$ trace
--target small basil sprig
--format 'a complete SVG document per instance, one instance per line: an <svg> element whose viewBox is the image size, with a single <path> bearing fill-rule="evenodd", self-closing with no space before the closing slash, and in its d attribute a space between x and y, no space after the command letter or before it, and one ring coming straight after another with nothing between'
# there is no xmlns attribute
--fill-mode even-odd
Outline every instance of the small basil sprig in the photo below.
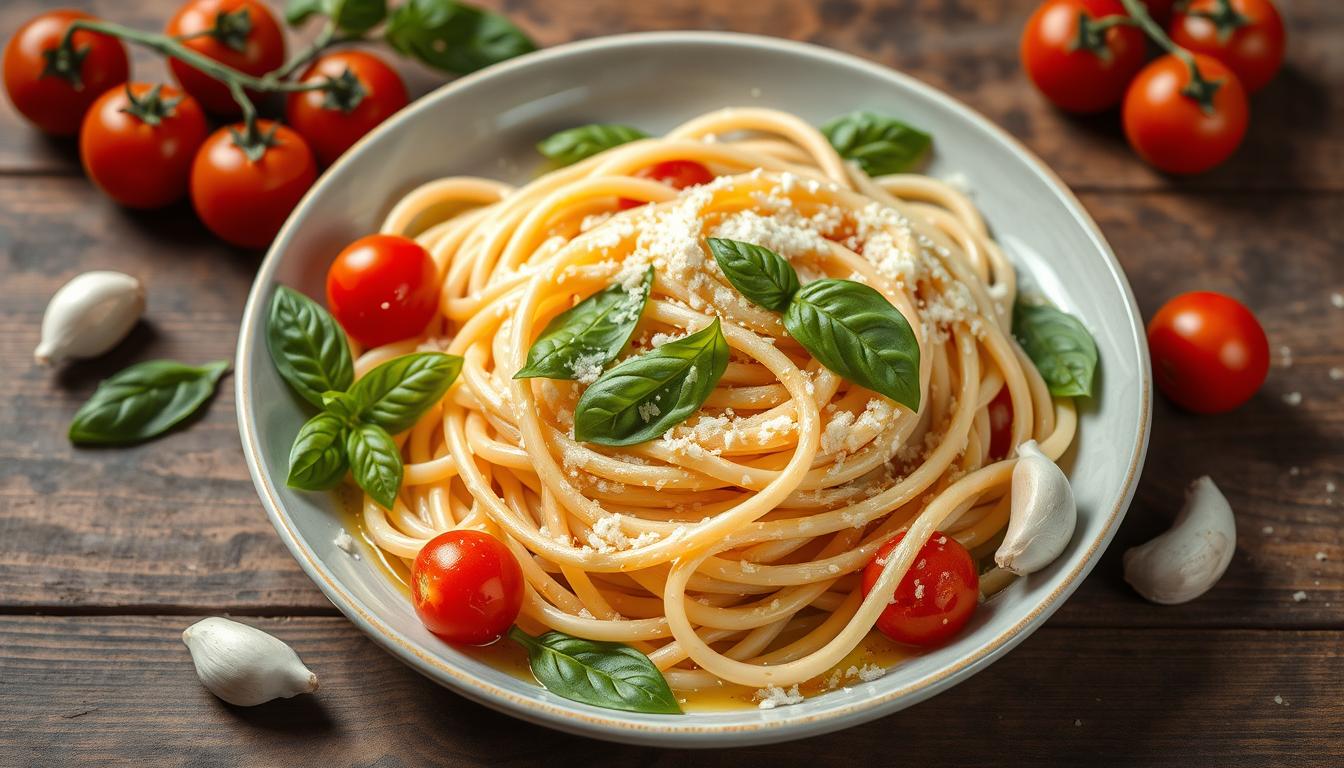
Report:
<svg viewBox="0 0 1344 768"><path fill-rule="evenodd" d="M302 426L290 451L289 486L305 490L325 490L337 485L350 469L358 485L385 508L393 507L403 476L403 463L392 435L410 428L426 410L439 401L462 370L461 357L432 352L412 353L381 363L354 384L348 341L338 324L321 306L294 291L281 286L273 299L267 327L268 345L279 372L296 392L323 410Z"/></svg>
<svg viewBox="0 0 1344 768"><path fill-rule="evenodd" d="M604 373L583 392L576 407L574 429L576 440L611 446L625 446L654 439L686 419L704 403L727 368L729 348L717 317L705 329L626 360Z"/></svg>
<svg viewBox="0 0 1344 768"><path fill-rule="evenodd" d="M576 363L585 359L604 366L616 357L629 341L644 311L654 278L654 269L650 267L636 290L629 290L619 283L609 286L555 317L545 328L530 348L525 366L512 377L516 379L540 377L565 380L577 379Z"/></svg>
<svg viewBox="0 0 1344 768"><path fill-rule="evenodd" d="M822 127L821 131L841 156L856 161L868 176L878 176L902 172L915 165L931 146L931 136L896 119L867 112L859 111L833 119Z"/></svg>
<svg viewBox="0 0 1344 768"><path fill-rule="evenodd" d="M284 9L285 20L292 26L300 25L316 14L328 17L335 28L345 33L356 35L366 32L384 20L387 15L386 0L289 0Z"/></svg>
<svg viewBox="0 0 1344 768"><path fill-rule="evenodd" d="M766 247L738 241L714 238L709 239L712 254L730 282L749 299L765 308L783 312L784 329L824 366L848 380L872 390L916 411L919 406L919 345L907 320L876 289L853 281L825 278L801 287L795 271L787 261Z"/></svg>
<svg viewBox="0 0 1344 768"><path fill-rule="evenodd" d="M681 710L665 678L649 658L639 651L624 644L589 640L553 631L534 638L515 626L509 630L509 637L527 650L531 669L538 682L549 691L564 698L608 709L655 714L680 714Z"/></svg>
<svg viewBox="0 0 1344 768"><path fill-rule="evenodd" d="M413 56L429 66L455 74L465 74L537 49L532 40L505 17L455 0L408 0L391 12L383 36L393 48L406 55Z"/></svg>
<svg viewBox="0 0 1344 768"><path fill-rule="evenodd" d="M1026 304L1019 302L1014 308L1013 333L1044 379L1051 393L1057 396L1090 396L1095 369L1098 363L1098 352L1094 339L1078 319L1053 307L1043 304Z"/></svg>
<svg viewBox="0 0 1344 768"><path fill-rule="evenodd" d="M648 134L637 128L620 124L589 124L558 132L536 144L539 153L561 165L569 165L580 161L611 148L643 138L647 138Z"/></svg>
<svg viewBox="0 0 1344 768"><path fill-rule="evenodd" d="M198 367L167 360L157 360L135 364L117 373L100 383L93 395L76 412L67 434L73 443L116 445L138 442L162 434L188 417L211 397L219 380L229 368L228 361L217 361Z"/></svg>

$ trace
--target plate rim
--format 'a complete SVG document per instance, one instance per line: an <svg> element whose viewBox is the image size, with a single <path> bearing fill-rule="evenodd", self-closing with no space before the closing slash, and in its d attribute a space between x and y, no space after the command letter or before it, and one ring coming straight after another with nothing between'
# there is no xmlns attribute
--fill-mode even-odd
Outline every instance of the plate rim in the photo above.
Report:
<svg viewBox="0 0 1344 768"><path fill-rule="evenodd" d="M1025 640L1078 588L1113 538L1135 494L1150 438L1152 411L1151 369L1146 339L1132 287L1103 233L1071 189L1039 157L1005 130L954 97L907 74L859 56L808 43L745 33L714 31L626 32L544 48L457 79L425 94L362 138L320 177L297 204L261 261L244 307L235 359L235 399L239 433L249 473L272 526L302 569L340 611L368 637L417 672L478 703L532 723L597 738L634 744L688 747L720 747L779 742L812 736L856 725L914 705L968 678ZM431 654L387 624L344 588L295 528L261 462L249 384L256 325L264 320L263 301L292 234L313 200L336 177L335 170L350 162L367 142L461 90L505 72L609 48L691 44L764 49L860 70L930 99L1003 143L1052 188L1101 254L1113 281L1120 287L1138 359L1141 424L1128 459L1122 493L1107 514L1102 529L1061 583L1029 611L966 657L893 690L826 712L789 716L787 708L770 718L744 724L712 725L672 720L657 725L629 720L621 713L570 702L559 704L537 697L520 696L480 679Z"/></svg>

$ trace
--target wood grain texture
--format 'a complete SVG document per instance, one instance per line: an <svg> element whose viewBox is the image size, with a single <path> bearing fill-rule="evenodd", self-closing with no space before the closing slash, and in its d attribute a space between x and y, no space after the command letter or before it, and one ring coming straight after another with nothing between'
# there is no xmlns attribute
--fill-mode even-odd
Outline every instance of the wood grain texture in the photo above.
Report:
<svg viewBox="0 0 1344 768"><path fill-rule="evenodd" d="M490 765L600 768L604 766L876 765L1074 765L1082 754L1092 766L1338 766L1344 759L1341 658L1344 632L1041 629L1007 657L962 685L890 718L796 744L691 752L619 746L568 736L510 719L429 683L373 645L342 619L249 620L291 643L320 680L318 693L246 710L216 700L198 683L179 635L197 617L0 617L0 665L0 765L18 767L153 765L157 768L304 765L401 767Z"/></svg>
<svg viewBox="0 0 1344 768"><path fill-rule="evenodd" d="M1153 189L1173 185L1181 189L1344 189L1344 144L1337 140L1344 118L1344 58L1337 47L1344 36L1344 5L1334 0L1294 0L1285 12L1290 43L1286 67L1273 84L1255 96L1249 134L1237 157L1216 171L1193 179L1168 180L1139 163L1125 144L1116 113L1077 119L1056 111L1033 89L1019 68L1017 46L1022 27L1038 0L956 0L761 0L754 2L587 0L481 0L480 5L504 10L544 46L613 33L655 30L702 29L737 31L803 40L847 51L904 71L961 99L1024 141L1071 185L1081 189ZM77 159L69 142L52 142L27 129L7 104L0 113L0 170L77 173ZM71 0L61 3L141 28L160 29L174 4L165 0ZM0 30L11 30L49 4L46 0L11 0L0 5ZM413 92L422 93L443 79L420 68L407 66ZM162 68L149 57L136 55L135 78L162 78Z"/></svg>

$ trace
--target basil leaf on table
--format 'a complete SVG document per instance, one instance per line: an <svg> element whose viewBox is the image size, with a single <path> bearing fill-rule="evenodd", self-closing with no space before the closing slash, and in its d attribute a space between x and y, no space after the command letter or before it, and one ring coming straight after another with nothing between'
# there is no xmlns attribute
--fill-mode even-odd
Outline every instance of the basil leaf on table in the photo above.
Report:
<svg viewBox="0 0 1344 768"><path fill-rule="evenodd" d="M323 406L322 394L328 391L343 391L350 387L354 377L352 360L346 336L334 319L323 307L297 291L281 286L276 291L271 303L266 330L267 346L279 374L303 398L319 408Z"/></svg>
<svg viewBox="0 0 1344 768"><path fill-rule="evenodd" d="M423 352L400 356L376 367L350 387L349 394L357 410L357 418L366 423L376 425L393 434L409 429L426 410L439 401L461 371L463 361L461 357L434 352Z"/></svg>
<svg viewBox="0 0 1344 768"><path fill-rule="evenodd" d="M605 288L558 315L548 323L529 350L525 366L514 375L515 379L540 377L573 381L580 376L577 369L585 365L604 366L616 357L629 341L644 311L654 278L654 270L650 266L637 290L630 291L618 283Z"/></svg>
<svg viewBox="0 0 1344 768"><path fill-rule="evenodd" d="M575 440L609 446L625 446L654 439L685 420L705 402L728 366L729 348L717 318L705 329L626 360L606 372L584 391L575 408Z"/></svg>
<svg viewBox="0 0 1344 768"><path fill-rule="evenodd" d="M543 140L536 145L541 154L561 165L568 165L578 162L608 149L640 139L647 138L648 134L637 128L620 124L590 124L561 131Z"/></svg>
<svg viewBox="0 0 1344 768"><path fill-rule="evenodd" d="M903 315L878 291L858 282L828 278L815 281L801 288L794 296L782 317L785 330L824 366L842 377L917 411L920 403L919 374L919 346L913 331Z"/></svg>
<svg viewBox="0 0 1344 768"><path fill-rule="evenodd" d="M868 112L861 111L835 118L822 127L821 131L841 156L856 161L867 175L874 177L906 171L918 162L931 145L931 136L898 120Z"/></svg>
<svg viewBox="0 0 1344 768"><path fill-rule="evenodd" d="M778 312L784 311L793 295L801 288L797 274L789 263L775 252L762 246L729 239L709 238L708 243L715 259L731 284L748 299L766 309Z"/></svg>
<svg viewBox="0 0 1344 768"><path fill-rule="evenodd" d="M387 42L399 52L414 57L435 68L456 74L466 74L496 63L533 51L536 47L532 40L505 17L455 0L408 0L390 13L384 35Z"/></svg>
<svg viewBox="0 0 1344 768"><path fill-rule="evenodd" d="M680 714L681 710L665 678L649 658L639 651L624 644L583 639L552 631L535 638L514 626L508 636L526 649L533 674L541 685L554 694L575 701L609 709L656 714Z"/></svg>
<svg viewBox="0 0 1344 768"><path fill-rule="evenodd" d="M306 490L324 490L332 488L343 479L348 468L345 443L347 436L346 422L336 414L325 412L316 415L303 425L294 441L289 458L289 472L287 483L290 487Z"/></svg>
<svg viewBox="0 0 1344 768"><path fill-rule="evenodd" d="M156 360L132 365L103 381L75 415L68 432L71 442L82 444L125 444L141 441L161 434L191 415L213 394L220 379L229 368L228 361L217 361L198 367L167 360Z"/></svg>
<svg viewBox="0 0 1344 768"><path fill-rule="evenodd" d="M1095 369L1098 363L1098 351L1091 335L1078 319L1051 306L1018 303L1014 308L1013 333L1044 379L1051 393L1056 396L1090 396Z"/></svg>
<svg viewBox="0 0 1344 768"><path fill-rule="evenodd" d="M387 431L374 424L360 424L349 430L346 440L346 452L351 471L358 485L378 503L389 510L393 507L403 478L404 468L399 449Z"/></svg>

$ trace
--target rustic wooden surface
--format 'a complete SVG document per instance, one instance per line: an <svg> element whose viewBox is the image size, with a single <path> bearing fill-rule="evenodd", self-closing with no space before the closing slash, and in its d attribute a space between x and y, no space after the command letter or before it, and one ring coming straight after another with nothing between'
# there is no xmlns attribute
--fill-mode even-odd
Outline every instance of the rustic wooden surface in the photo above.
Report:
<svg viewBox="0 0 1344 768"><path fill-rule="evenodd" d="M1291 48L1285 72L1254 101L1250 135L1235 160L1200 179L1169 180L1142 166L1125 147L1113 116L1078 120L1054 112L1032 91L1016 65L1017 35L1034 2L866 0L711 2L707 0L505 0L502 5L543 44L630 30L700 28L747 31L814 41L895 66L952 93L1023 139L1075 188L1116 249L1146 316L1178 291L1207 287L1243 298L1269 332L1276 362L1264 391L1234 415L1194 418L1157 401L1148 464L1135 502L1109 553L1066 606L1018 650L953 691L880 722L796 744L694 755L600 744L519 723L447 693L389 658L336 613L283 549L254 495L235 432L232 387L226 385L197 424L166 439L121 451L73 449L63 437L69 418L100 378L137 359L231 359L244 298L259 257L212 242L185 205L149 215L119 210L86 184L71 145L43 138L0 107L0 426L0 765L325 766L511 765L750 764L901 764L1327 765L1344 765L1344 490L1344 426L1344 340L1344 312L1330 303L1344 282L1344 2L1285 0ZM1238 552L1225 578L1210 594L1184 607L1156 607L1139 600L1120 579L1119 552L1165 527L1191 477L1213 474L1238 512ZM325 684L319 695L242 711L222 705L199 687L177 634L200 615L243 616L297 645ZM150 319L108 358L51 371L30 364L45 300L71 274L112 267L148 277ZM62 1L139 27L156 28L172 12L173 0ZM56 2L11 0L0 5L0 35L8 37L21 21ZM407 75L417 93L432 87L436 78L413 67ZM158 63L137 58L137 77L159 76Z"/></svg>

